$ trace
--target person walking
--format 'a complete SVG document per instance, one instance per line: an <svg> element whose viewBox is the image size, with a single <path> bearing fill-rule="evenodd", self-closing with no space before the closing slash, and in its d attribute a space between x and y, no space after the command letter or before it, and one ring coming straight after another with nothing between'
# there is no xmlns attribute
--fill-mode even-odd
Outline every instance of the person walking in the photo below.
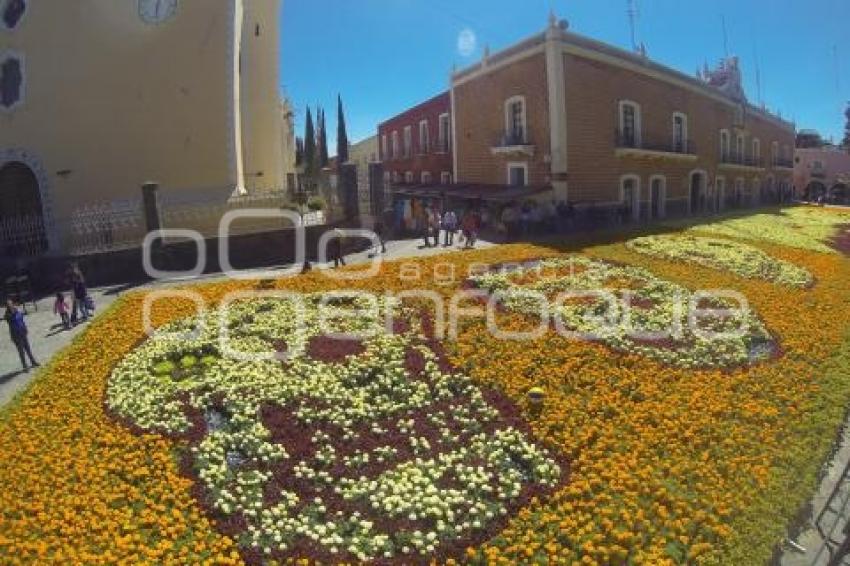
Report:
<svg viewBox="0 0 850 566"><path fill-rule="evenodd" d="M386 250L384 234L385 230L383 220L379 218L374 222L373 231L377 238L379 243L375 247L374 255L377 255L379 253L386 253Z"/></svg>
<svg viewBox="0 0 850 566"><path fill-rule="evenodd" d="M54 303L54 314L59 315L63 326L67 330L71 328L70 319L67 302L65 299L64 293L57 291Z"/></svg>
<svg viewBox="0 0 850 566"><path fill-rule="evenodd" d="M4 317L8 325L12 342L17 348L24 371L28 371L27 356L33 368L40 365L35 359L31 350L28 338L28 329L25 322L23 312L15 304L12 299L8 299L6 303L6 309Z"/></svg>
<svg viewBox="0 0 850 566"><path fill-rule="evenodd" d="M335 229L334 232L333 237L330 243L331 259L333 259L335 268L339 267L340 265L345 266L346 264L343 253L344 241L344 235L339 229Z"/></svg>
<svg viewBox="0 0 850 566"><path fill-rule="evenodd" d="M455 232L456 232L458 220L454 211L448 208L443 217L443 228L445 232L444 241L444 246L448 247L453 245Z"/></svg>
<svg viewBox="0 0 850 566"><path fill-rule="evenodd" d="M71 270L72 302L71 322L75 323L81 319L85 322L89 317L89 311L87 301L88 293L85 280L78 266L73 266Z"/></svg>

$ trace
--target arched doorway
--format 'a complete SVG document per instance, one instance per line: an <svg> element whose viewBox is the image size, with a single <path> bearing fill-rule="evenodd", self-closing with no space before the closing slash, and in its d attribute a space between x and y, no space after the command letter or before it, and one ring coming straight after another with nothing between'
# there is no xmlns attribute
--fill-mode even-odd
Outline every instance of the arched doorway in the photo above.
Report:
<svg viewBox="0 0 850 566"><path fill-rule="evenodd" d="M704 171L693 171L690 176L690 189L689 193L690 197L690 210L692 214L698 214L703 212L705 208L705 198L707 178Z"/></svg>
<svg viewBox="0 0 850 566"><path fill-rule="evenodd" d="M48 244L38 180L33 170L26 164L16 161L11 161L0 166L0 246L5 257L26 257L39 255L47 250Z"/></svg>
<svg viewBox="0 0 850 566"><path fill-rule="evenodd" d="M653 175L650 180L650 188L649 219L659 219L664 218L665 214L666 188L666 177L659 175Z"/></svg>
<svg viewBox="0 0 850 566"><path fill-rule="evenodd" d="M635 221L640 218L640 177L633 174L621 176L620 188L621 206L623 207L622 220L626 221L630 220Z"/></svg>
<svg viewBox="0 0 850 566"><path fill-rule="evenodd" d="M725 197L725 177L718 176L715 180L714 205L713 208L715 212L721 212L724 210L726 202Z"/></svg>

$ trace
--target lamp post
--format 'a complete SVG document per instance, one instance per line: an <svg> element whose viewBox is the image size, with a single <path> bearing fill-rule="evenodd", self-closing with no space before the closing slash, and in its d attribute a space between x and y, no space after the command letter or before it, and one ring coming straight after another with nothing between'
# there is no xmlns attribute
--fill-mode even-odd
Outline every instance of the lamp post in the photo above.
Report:
<svg viewBox="0 0 850 566"><path fill-rule="evenodd" d="M305 213L304 209L308 201L309 197L308 193L301 184L294 195L295 202L298 206L298 210L302 228L306 230L304 223L304 219ZM302 273L310 272L311 266L310 262L307 258L305 252L304 262L302 268Z"/></svg>

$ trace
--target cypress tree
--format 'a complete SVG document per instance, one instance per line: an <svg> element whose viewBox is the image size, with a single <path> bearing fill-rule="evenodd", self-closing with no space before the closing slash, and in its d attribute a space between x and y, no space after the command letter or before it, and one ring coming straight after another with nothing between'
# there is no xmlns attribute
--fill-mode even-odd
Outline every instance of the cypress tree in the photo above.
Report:
<svg viewBox="0 0 850 566"><path fill-rule="evenodd" d="M308 106L306 114L306 121L303 159L305 167L305 172L307 176L311 176L315 173L316 157L316 140L315 133L311 111Z"/></svg>
<svg viewBox="0 0 850 566"><path fill-rule="evenodd" d="M319 153L320 167L327 167L329 160L327 142L326 128L325 113L323 109L320 109L319 136L320 136L318 141L319 145Z"/></svg>
<svg viewBox="0 0 850 566"><path fill-rule="evenodd" d="M348 140L341 96L338 94L338 110L337 145L337 163L340 165L347 162L349 158L348 149Z"/></svg>

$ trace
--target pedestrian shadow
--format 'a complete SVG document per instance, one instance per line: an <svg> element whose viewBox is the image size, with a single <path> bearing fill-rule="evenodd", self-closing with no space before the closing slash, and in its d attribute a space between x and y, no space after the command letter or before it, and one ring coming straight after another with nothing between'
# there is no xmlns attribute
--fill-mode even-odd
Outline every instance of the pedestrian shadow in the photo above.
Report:
<svg viewBox="0 0 850 566"><path fill-rule="evenodd" d="M25 373L25 370L17 370L0 376L0 384L4 384L21 375Z"/></svg>

